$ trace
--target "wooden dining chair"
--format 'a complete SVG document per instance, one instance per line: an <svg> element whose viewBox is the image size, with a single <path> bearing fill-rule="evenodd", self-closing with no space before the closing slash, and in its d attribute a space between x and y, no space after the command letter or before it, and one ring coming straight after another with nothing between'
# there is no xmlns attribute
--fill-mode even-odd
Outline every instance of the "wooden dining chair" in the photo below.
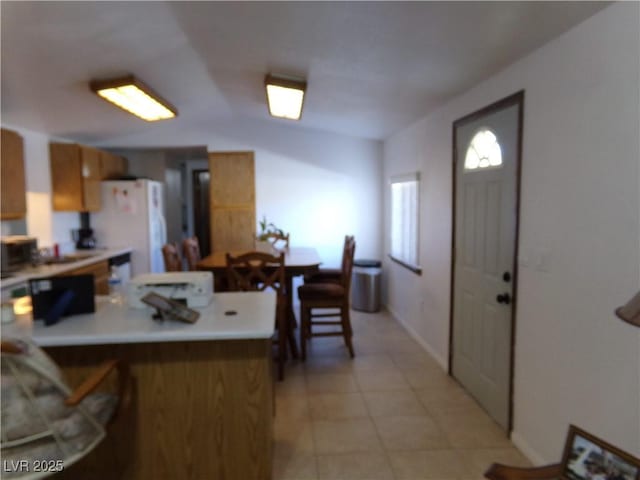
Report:
<svg viewBox="0 0 640 480"><path fill-rule="evenodd" d="M277 294L276 315L276 336L274 340L277 346L278 375L279 381L284 379L284 362L286 358L287 322L286 309L287 305L286 296L285 270L284 252L277 256L261 252L250 252L242 255L236 256L226 253L226 260L227 286L230 291L263 291L269 288L274 290Z"/></svg>
<svg viewBox="0 0 640 480"><path fill-rule="evenodd" d="M269 232L264 235L264 240L268 241L272 246L275 250L285 250L289 248L289 233L285 234L280 232Z"/></svg>
<svg viewBox="0 0 640 480"><path fill-rule="evenodd" d="M354 357L354 352L352 338L353 334L350 319L349 300L350 296L351 276L355 251L355 242L354 237L349 237L345 245L340 281L336 282L331 281L314 283L305 283L298 288L300 303L300 343L302 360L306 360L306 343L312 336L343 336L346 345L352 358ZM312 326L326 326L336 325L341 327L337 330L330 330L314 331ZM339 320L319 320L327 317L339 317ZM327 312L324 309L337 309L337 311ZM314 309L323 309L321 312L314 312Z"/></svg>
<svg viewBox="0 0 640 480"><path fill-rule="evenodd" d="M169 272L182 271L182 258L179 250L175 243L166 243L162 248L163 257L165 266L165 271Z"/></svg>
<svg viewBox="0 0 640 480"><path fill-rule="evenodd" d="M321 268L304 275L304 283L324 283L328 282L333 283L340 283L342 276L342 267L345 261L345 255L347 255L349 243L355 240L353 236L346 235L344 240L341 264L341 268Z"/></svg>
<svg viewBox="0 0 640 480"><path fill-rule="evenodd" d="M201 260L200 248L198 239L195 235L194 237L184 239L182 243L184 257L187 261L188 268L191 272L197 270L197 263Z"/></svg>

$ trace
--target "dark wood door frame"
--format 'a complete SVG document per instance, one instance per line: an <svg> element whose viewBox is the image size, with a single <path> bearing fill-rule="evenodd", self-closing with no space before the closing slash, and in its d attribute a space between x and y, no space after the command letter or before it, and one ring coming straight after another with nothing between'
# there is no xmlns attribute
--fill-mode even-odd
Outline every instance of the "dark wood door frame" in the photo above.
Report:
<svg viewBox="0 0 640 480"><path fill-rule="evenodd" d="M518 296L518 252L519 240L520 206L521 169L525 90L521 90L515 93L454 121L452 125L452 219L451 242L452 253L451 261L450 308L449 317L450 321L448 371L449 375L453 377L453 347L454 327L453 323L454 307L455 270L456 250L455 227L456 223L457 151L457 137L456 132L457 128L467 123L477 120L483 116L506 108L514 105L518 105L518 120L519 124L517 135L516 173L515 226L513 269L513 295L511 325L511 347L509 389L509 410L508 433L513 430L513 412L515 349L516 319L516 311Z"/></svg>
<svg viewBox="0 0 640 480"><path fill-rule="evenodd" d="M192 171L192 198L193 206L192 217L194 231L194 235L198 237L201 249L201 253L203 257L209 254L211 250L210 239L209 188L209 184L206 185L205 192L207 200L203 206L201 195L202 187L200 180L200 175L209 172L207 168L200 168Z"/></svg>

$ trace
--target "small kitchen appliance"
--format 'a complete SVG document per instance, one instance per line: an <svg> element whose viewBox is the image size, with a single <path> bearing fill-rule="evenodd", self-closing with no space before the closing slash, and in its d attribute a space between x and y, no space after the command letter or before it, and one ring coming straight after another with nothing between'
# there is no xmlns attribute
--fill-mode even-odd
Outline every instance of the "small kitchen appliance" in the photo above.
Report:
<svg viewBox="0 0 640 480"><path fill-rule="evenodd" d="M72 230L72 237L76 244L76 249L93 249L96 245L96 241L94 235L93 229L89 228L81 228Z"/></svg>
<svg viewBox="0 0 640 480"><path fill-rule="evenodd" d="M1 270L3 274L16 271L30 266L33 260L34 255L37 254L38 246L36 238L22 235L15 235L11 236L5 236L0 239L1 251Z"/></svg>
<svg viewBox="0 0 640 480"><path fill-rule="evenodd" d="M168 272L164 273L152 273L135 276L128 284L128 303L131 308L143 308L147 306L140 299L151 292L176 300L184 302L189 307L205 307L211 302L213 295L213 272Z"/></svg>

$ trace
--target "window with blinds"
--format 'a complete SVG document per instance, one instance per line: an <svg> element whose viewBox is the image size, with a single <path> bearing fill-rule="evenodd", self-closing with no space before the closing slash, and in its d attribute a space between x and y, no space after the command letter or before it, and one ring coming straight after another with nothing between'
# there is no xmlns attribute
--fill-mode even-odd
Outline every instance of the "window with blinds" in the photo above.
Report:
<svg viewBox="0 0 640 480"><path fill-rule="evenodd" d="M392 177L390 182L391 190L391 226L390 255L391 259L405 266L415 272L420 273L418 253L418 236L419 227L418 223L419 193L419 172L410 174Z"/></svg>

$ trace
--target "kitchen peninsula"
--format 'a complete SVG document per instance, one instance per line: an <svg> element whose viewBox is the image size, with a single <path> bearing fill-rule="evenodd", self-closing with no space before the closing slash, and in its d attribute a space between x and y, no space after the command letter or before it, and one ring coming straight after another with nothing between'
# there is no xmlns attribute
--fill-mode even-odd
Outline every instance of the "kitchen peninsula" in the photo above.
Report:
<svg viewBox="0 0 640 480"><path fill-rule="evenodd" d="M272 292L230 292L214 294L209 306L198 310L201 316L196 323L160 322L151 319L152 309L132 309L98 298L95 314L68 317L52 327L21 318L12 328L30 336L53 357L63 370L71 384L76 384L93 368L105 359L116 358L128 363L137 386L135 405L137 424L130 427L131 435L118 440L132 450L131 461L124 469L126 479L195 479L214 478L218 480L253 479L271 479L273 393L271 338L274 332L275 296Z"/></svg>

